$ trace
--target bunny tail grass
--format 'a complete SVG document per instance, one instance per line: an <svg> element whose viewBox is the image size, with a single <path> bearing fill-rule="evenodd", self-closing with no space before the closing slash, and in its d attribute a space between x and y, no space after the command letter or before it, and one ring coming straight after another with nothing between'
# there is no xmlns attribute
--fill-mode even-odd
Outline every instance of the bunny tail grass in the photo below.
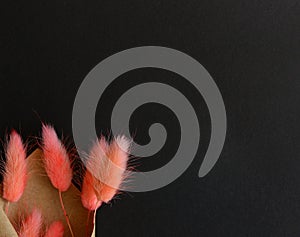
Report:
<svg viewBox="0 0 300 237"><path fill-rule="evenodd" d="M109 146L103 136L94 144L89 153L86 163L86 168L87 168L82 185L81 198L83 206L89 210L86 226L86 236L88 236L88 226L91 212L95 210L95 215L97 210L103 202L107 203L116 195L125 177L125 173L127 166L130 143L128 139L124 136L120 136L115 138Z"/></svg>
<svg viewBox="0 0 300 237"><path fill-rule="evenodd" d="M96 210L101 206L102 202L98 200L94 187L95 185L95 179L88 170L87 170L84 177L81 194L81 200L83 205L87 210L88 208L88 214L86 224L86 237L88 237L89 228L89 224L91 212Z"/></svg>
<svg viewBox="0 0 300 237"><path fill-rule="evenodd" d="M43 125L42 130L42 135L43 143L42 147L43 151L43 159L46 172L53 186L58 190L59 198L64 215L72 236L74 236L70 223L70 221L65 209L63 202L62 196L62 192L64 192L68 190L71 184L73 175L73 171L71 167L71 163L69 157L65 148L61 141L59 140L55 131L53 127L49 125Z"/></svg>
<svg viewBox="0 0 300 237"><path fill-rule="evenodd" d="M64 233L64 228L63 224L59 221L54 221L56 222L51 223L47 230L45 236L43 237L63 237Z"/></svg>
<svg viewBox="0 0 300 237"><path fill-rule="evenodd" d="M37 209L34 209L31 214L32 215L27 216L23 222L22 222L21 226L18 237L39 237L40 235L42 224L42 216L41 212Z"/></svg>
<svg viewBox="0 0 300 237"><path fill-rule="evenodd" d="M26 149L24 145L20 136L17 132L13 130L10 135L9 140L6 145L5 148L6 162L4 171L3 176L3 198L7 201L6 206L6 213L8 213L9 202L17 202L23 194L26 185L27 177Z"/></svg>
<svg viewBox="0 0 300 237"><path fill-rule="evenodd" d="M124 136L117 136L109 146L102 137L98 142L94 144L89 154L89 158L87 161L87 169L92 175L94 179L94 189L98 199L106 203L110 201L116 194L122 183L125 177L125 173L127 165L128 159L128 154L130 143L128 139Z"/></svg>
<svg viewBox="0 0 300 237"><path fill-rule="evenodd" d="M81 200L84 207L90 211L94 211L95 210L101 205L101 201L99 201L96 194L95 189L94 190L96 180L95 179L89 171L87 170L85 174L82 186L81 195Z"/></svg>
<svg viewBox="0 0 300 237"><path fill-rule="evenodd" d="M66 191L70 187L72 179L73 173L70 160L66 150L63 144L58 138L56 133L53 127L48 125L43 125L42 132L43 146L42 144L43 154L44 154L43 158L45 169L50 180L53 186L62 192Z"/></svg>
<svg viewBox="0 0 300 237"><path fill-rule="evenodd" d="M128 161L128 154L130 145L130 141L124 136L117 136L112 143L109 148L108 156L111 161L113 164L108 167L109 170L107 179L101 191L101 200L102 200L107 203L108 202L115 196L121 186L121 185L124 180Z"/></svg>

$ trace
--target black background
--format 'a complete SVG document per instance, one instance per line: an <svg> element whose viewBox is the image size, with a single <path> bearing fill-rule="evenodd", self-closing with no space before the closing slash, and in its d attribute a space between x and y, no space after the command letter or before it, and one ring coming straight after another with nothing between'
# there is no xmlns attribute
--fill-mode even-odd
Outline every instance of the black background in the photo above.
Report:
<svg viewBox="0 0 300 237"><path fill-rule="evenodd" d="M157 69L136 70L123 75L127 80L117 80L108 88L98 106L96 122L98 132L108 133L111 104L129 87L145 81L161 81L167 83L176 78L174 85L189 97L198 114L202 135L202 139L197 157L187 171L173 183L159 190L145 193L125 193L117 200L99 210L97 223L99 236L281 236L295 237L300 235L300 114L299 109L300 95L299 68L300 16L299 0L267 0L237 1L196 0L180 1L146 0L106 1L53 0L49 1L9 1L1 3L0 100L0 130L2 139L10 128L16 128L25 139L40 135L40 120L53 123L59 133L72 138L72 106L77 91L84 77L99 62L114 53L136 46L155 45L170 47L186 53L198 60L213 77L223 96L227 112L228 126L225 146L218 162L211 172L200 180L197 175L209 141L210 131L210 118L204 100L191 85L175 74ZM179 142L179 124L172 111L156 104L141 106L133 115L129 124L137 141L143 144L148 142L147 129L150 124L158 121L164 124L168 131L168 143L156 156L139 160L139 170L150 170L169 161Z"/></svg>

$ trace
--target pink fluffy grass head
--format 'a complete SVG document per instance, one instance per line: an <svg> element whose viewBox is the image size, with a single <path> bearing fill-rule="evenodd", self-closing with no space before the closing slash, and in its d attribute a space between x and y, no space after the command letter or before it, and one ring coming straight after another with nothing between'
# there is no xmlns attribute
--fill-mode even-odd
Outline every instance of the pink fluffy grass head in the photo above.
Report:
<svg viewBox="0 0 300 237"><path fill-rule="evenodd" d="M98 199L106 203L110 201L117 193L125 177L128 159L128 154L130 145L130 141L124 136L119 136L114 139L109 146L102 137L99 142L95 143L90 152L88 161L87 162L87 169L92 175L94 179L94 188Z"/></svg>
<svg viewBox="0 0 300 237"><path fill-rule="evenodd" d="M10 135L9 140L5 147L6 163L3 175L3 198L10 202L17 202L23 194L26 185L27 177L27 172L26 153L26 149L19 134L13 130Z"/></svg>
<svg viewBox="0 0 300 237"><path fill-rule="evenodd" d="M113 163L110 165L107 179L106 180L101 191L101 200L102 200L107 203L108 202L116 195L122 184L126 175L125 176L127 166L128 158L128 154L130 145L130 141L124 136L117 136L112 143L109 148L108 155L109 160Z"/></svg>
<svg viewBox="0 0 300 237"><path fill-rule="evenodd" d="M64 233L64 227L62 223L63 222L57 221L56 221L52 223L48 228L44 237L63 237Z"/></svg>
<svg viewBox="0 0 300 237"><path fill-rule="evenodd" d="M37 209L34 209L30 215L25 218L21 224L21 226L19 232L19 237L39 237L41 232L42 222L42 216L41 212Z"/></svg>
<svg viewBox="0 0 300 237"><path fill-rule="evenodd" d="M87 209L91 211L93 211L97 209L101 206L102 202L98 200L96 191L95 190L95 182L97 182L90 172L87 170L85 174L82 186L81 194L81 198L83 206Z"/></svg>
<svg viewBox="0 0 300 237"><path fill-rule="evenodd" d="M52 185L60 191L63 192L69 188L71 184L73 173L70 160L67 152L64 146L57 136L57 135L53 127L48 125L43 125L42 130L42 137L43 141L42 145L43 153L43 158L46 172L51 181Z"/></svg>

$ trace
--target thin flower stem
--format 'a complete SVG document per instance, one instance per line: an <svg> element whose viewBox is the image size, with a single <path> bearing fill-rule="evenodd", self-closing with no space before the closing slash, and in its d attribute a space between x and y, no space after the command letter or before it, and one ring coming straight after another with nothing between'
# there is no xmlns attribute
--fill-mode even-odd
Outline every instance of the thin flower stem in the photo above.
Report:
<svg viewBox="0 0 300 237"><path fill-rule="evenodd" d="M70 231L72 237L74 237L74 236L71 226L70 221L65 209L63 202L62 196L62 192L59 190L58 189L60 202L66 221Z"/></svg>
<svg viewBox="0 0 300 237"><path fill-rule="evenodd" d="M97 210L94 212L93 223L95 226L96 219L96 215L97 211L96 213Z"/></svg>
<svg viewBox="0 0 300 237"><path fill-rule="evenodd" d="M100 208L97 208L94 212L93 221L94 226L95 225L96 219L97 210ZM97 207L100 202L101 204L101 201L98 201L97 205Z"/></svg>

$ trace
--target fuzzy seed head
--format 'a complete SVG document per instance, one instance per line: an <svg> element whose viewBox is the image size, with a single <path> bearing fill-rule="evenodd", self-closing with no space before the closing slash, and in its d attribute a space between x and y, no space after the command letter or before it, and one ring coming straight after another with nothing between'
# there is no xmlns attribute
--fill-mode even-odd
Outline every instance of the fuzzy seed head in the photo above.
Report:
<svg viewBox="0 0 300 237"><path fill-rule="evenodd" d="M12 131L10 135L9 141L7 143L5 148L6 162L5 168L3 176L3 198L10 202L16 202L19 200L23 193L26 185L27 177L26 149L23 144L22 140L20 136L16 131Z"/></svg>
<svg viewBox="0 0 300 237"><path fill-rule="evenodd" d="M95 184L96 180L95 179L88 170L87 170L85 174L82 186L81 197L82 203L85 208L91 211L93 211L99 208L101 204L101 201L98 200L97 195L95 191Z"/></svg>
<svg viewBox="0 0 300 237"><path fill-rule="evenodd" d="M91 150L89 154L89 158L87 162L87 169L91 174L94 179L94 188L97 198L102 201L106 203L110 201L116 194L122 183L123 182L128 160L128 154L130 143L128 139L124 136L117 136L114 140L109 146L102 137L99 142L95 143Z"/></svg>
<svg viewBox="0 0 300 237"><path fill-rule="evenodd" d="M128 159L128 153L130 145L130 143L128 139L124 136L117 136L110 146L109 152L108 153L108 157L111 162L108 167L109 171L106 178L105 182L100 193L101 200L102 200L107 203L108 202L116 195L123 181L124 181L125 175Z"/></svg>
<svg viewBox="0 0 300 237"><path fill-rule="evenodd" d="M64 227L62 223L63 222L57 221L56 221L52 223L48 228L44 237L63 237L64 233Z"/></svg>
<svg viewBox="0 0 300 237"><path fill-rule="evenodd" d="M19 233L19 237L39 237L40 235L42 224L42 216L41 212L37 209L34 209L31 214L32 215L27 216L25 220L22 222L21 227Z"/></svg>
<svg viewBox="0 0 300 237"><path fill-rule="evenodd" d="M72 179L73 174L69 157L66 150L64 146L57 136L57 135L53 127L48 125L43 125L42 131L43 147L42 145L43 153L43 159L45 167L46 172L50 179L53 186L62 192L66 191L70 187Z"/></svg>

